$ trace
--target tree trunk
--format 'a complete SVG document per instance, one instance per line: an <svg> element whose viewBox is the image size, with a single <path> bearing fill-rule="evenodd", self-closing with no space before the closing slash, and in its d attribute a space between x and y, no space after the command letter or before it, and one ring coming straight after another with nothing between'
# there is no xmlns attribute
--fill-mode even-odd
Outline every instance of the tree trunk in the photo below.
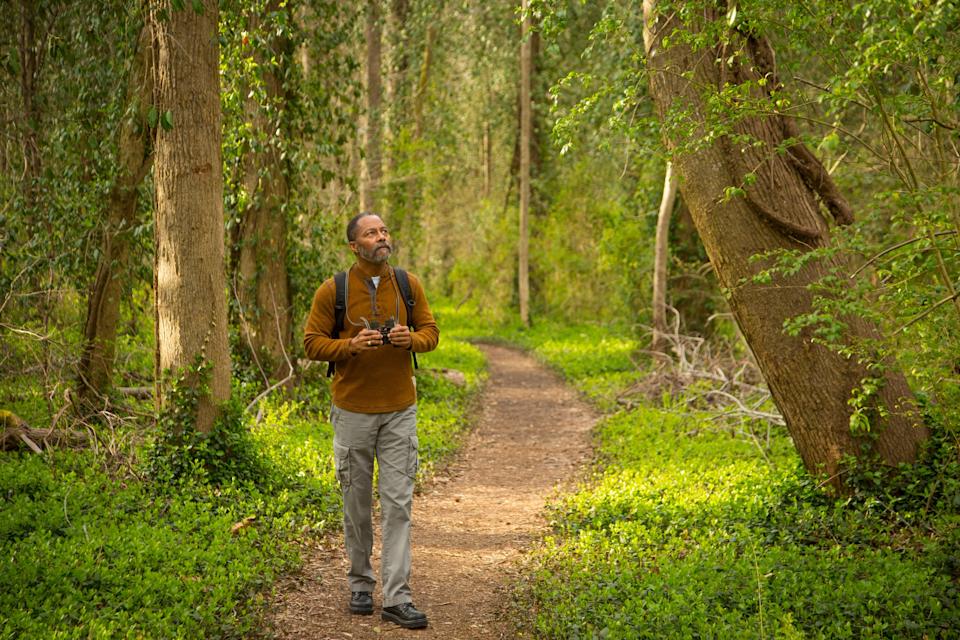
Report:
<svg viewBox="0 0 960 640"><path fill-rule="evenodd" d="M22 0L20 10L20 27L18 49L19 58L20 86L22 105L22 149L24 166L23 173L23 193L26 210L31 211L36 205L36 197L41 168L41 160L37 133L36 82L38 71L36 33L36 7L33 0Z"/></svg>
<svg viewBox="0 0 960 640"><path fill-rule="evenodd" d="M667 332L666 305L666 293L668 262L668 240L671 216L674 206L677 188L677 180L673 170L672 164L669 160L666 165L663 194L659 210L656 230L653 290L653 333L651 350L657 352L662 352L666 345L665 336Z"/></svg>
<svg viewBox="0 0 960 640"><path fill-rule="evenodd" d="M91 291L88 298L83 350L79 366L78 395L83 404L104 393L111 385L117 327L120 313L121 286L127 273L133 228L136 224L136 209L138 188L149 169L152 159L147 139L149 127L147 114L153 98L152 74L153 56L149 25L145 24L140 31L132 70L128 79L127 96L128 113L121 122L118 144L118 174L109 194L106 221L103 231L102 250Z"/></svg>
<svg viewBox="0 0 960 640"><path fill-rule="evenodd" d="M433 52L433 47L436 34L436 26L432 24L427 27L422 60L414 100L414 140L421 138L424 128L424 111L430 75Z"/></svg>
<svg viewBox="0 0 960 640"><path fill-rule="evenodd" d="M490 122L487 118L483 124L481 157L483 176L483 197L488 200L491 196L492 180L492 140Z"/></svg>
<svg viewBox="0 0 960 640"><path fill-rule="evenodd" d="M252 141L245 156L243 185L250 204L244 212L239 228L236 273L236 294L240 308L240 330L244 341L268 382L280 379L289 374L288 357L291 338L290 301L287 267L287 220L284 205L288 201L289 190L282 154L282 141L276 133L281 130L286 97L281 81L288 56L283 44L276 35L270 34L269 56L255 53L265 90L266 105L259 104L253 92L248 92L246 110ZM250 19L249 31L253 34L261 29L261 18L257 16ZM265 9L268 14L280 10L280 0L270 0Z"/></svg>
<svg viewBox="0 0 960 640"><path fill-rule="evenodd" d="M422 161L418 156L420 148L419 144L424 132L424 118L437 30L436 24L432 23L427 26L424 38L421 64L417 71L416 84L411 87L413 94L409 97L412 122L408 121L407 126L412 126L409 143L405 151L410 174L404 177L404 181L395 191L403 201L403 206L391 211L392 223L397 232L394 241L398 252L402 250L405 261L415 262L418 253L427 253L419 247L420 219L419 214L422 200L423 182L422 171L419 165Z"/></svg>
<svg viewBox="0 0 960 640"><path fill-rule="evenodd" d="M769 284L756 284L752 279L770 261L751 262L751 256L784 249L804 252L829 244L829 231L819 204L827 206L838 221L849 220L849 209L821 165L802 144L794 144L784 155L776 152L789 138L793 123L778 115L748 117L733 124L733 134L699 150L673 153L673 160L684 181L684 197L722 287L728 292L730 306L744 336L754 354L808 471L827 474L837 488L843 483L837 476L842 456L860 454L867 445L883 460L891 464L914 459L919 445L929 433L916 423L915 402L903 376L895 371L873 372L863 363L843 357L813 342L808 336L790 337L783 332L783 321L812 310L812 295L807 287L843 263L816 259L794 276L779 275ZM698 25L682 25L676 15L658 16L656 0L644 0L645 40L651 92L662 120L674 109L683 109L700 135L708 129L704 91L713 91L727 83L774 77L772 52L764 41L743 37L733 44L749 58L738 66L725 66L725 50L695 51L671 37L672 44L664 49L662 40L677 28L699 31ZM872 433L868 436L851 433L849 400L863 379L882 375L882 386L874 399ZM744 175L751 170L756 177L754 185L745 187L745 197L724 198L726 188L746 186ZM861 336L875 335L876 330L863 322L851 321L850 330ZM667 138L667 148L676 149L682 140ZM735 143L743 139L761 141L761 146ZM723 20L724 12L719 8L711 18Z"/></svg>
<svg viewBox="0 0 960 640"><path fill-rule="evenodd" d="M7 129L8 124L11 120L9 108L7 102L0 102L0 174L5 176L11 173L11 169L10 160L11 156L10 145L10 139L15 139L11 131Z"/></svg>
<svg viewBox="0 0 960 640"><path fill-rule="evenodd" d="M381 67L381 24L379 0L368 0L365 31L366 47L366 81L365 148L364 169L361 184L361 209L367 211L377 211L382 170L381 166L382 96Z"/></svg>
<svg viewBox="0 0 960 640"><path fill-rule="evenodd" d="M409 0L390 0L383 38L385 44L384 107L382 113L383 137L385 149L383 153L380 205L384 211L389 212L395 255L406 257L407 240L412 238L406 232L408 220L413 214L409 176L401 175L405 171L409 171L409 160L413 155L409 144L404 144L411 120L409 57L411 46L408 21L411 8Z"/></svg>
<svg viewBox="0 0 960 640"><path fill-rule="evenodd" d="M173 9L174 0L154 0L151 4L151 17L157 45L156 104L160 117L155 149L156 225L156 266L155 270L158 370L179 376L189 370L184 382L199 392L195 428L208 433L218 413L218 405L230 397L230 360L228 348L226 290L224 259L223 183L221 153L219 78L218 7L216 0L199 0L199 14L191 4L180 10ZM208 368L208 377L204 382L194 372L198 357ZM158 402L167 403L170 391L159 378Z"/></svg>
<svg viewBox="0 0 960 640"><path fill-rule="evenodd" d="M409 57L408 19L410 11L410 0L391 0L389 18L386 23L387 63L385 94L385 101L388 106L383 112L383 128L388 148L392 147L392 143L408 121L409 91L408 85ZM384 173L388 182L395 177L396 157L396 150L394 149L384 157L385 168Z"/></svg>
<svg viewBox="0 0 960 640"><path fill-rule="evenodd" d="M532 59L531 18L526 14L522 26L521 41L520 116L520 182L518 269L518 286L520 313L520 318L523 325L528 326L530 321L529 310L529 234L528 227L531 187L530 181L531 161L532 116L531 93ZM522 9L525 14L529 11L529 0L523 0Z"/></svg>

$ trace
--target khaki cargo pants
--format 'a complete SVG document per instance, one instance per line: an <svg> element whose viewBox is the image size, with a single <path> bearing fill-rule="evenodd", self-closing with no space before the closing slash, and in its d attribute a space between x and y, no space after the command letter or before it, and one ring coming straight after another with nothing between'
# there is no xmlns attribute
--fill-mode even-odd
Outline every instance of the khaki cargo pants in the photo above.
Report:
<svg viewBox="0 0 960 640"><path fill-rule="evenodd" d="M331 410L331 419L334 429L334 449L336 472L343 496L345 547L349 559L348 582L351 591L373 591L376 581L371 562L373 543L372 514L372 478L375 458L378 465L382 528L381 576L384 608L412 601L409 579L411 568L411 516L414 481L418 466L418 445L416 427L416 404L398 412L374 414L354 413L335 406Z"/></svg>

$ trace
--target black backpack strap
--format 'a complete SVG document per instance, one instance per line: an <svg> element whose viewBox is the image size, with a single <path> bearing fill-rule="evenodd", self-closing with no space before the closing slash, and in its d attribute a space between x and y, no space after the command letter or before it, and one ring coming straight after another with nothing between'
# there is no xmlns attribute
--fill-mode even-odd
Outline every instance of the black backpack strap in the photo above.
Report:
<svg viewBox="0 0 960 640"><path fill-rule="evenodd" d="M344 326L344 320L346 309L347 285L347 274L344 270L334 275L335 289L335 301L334 316L335 322L331 337L335 339L338 338ZM331 361L328 364L327 377L332 376L335 370L335 362Z"/></svg>
<svg viewBox="0 0 960 640"><path fill-rule="evenodd" d="M413 319L413 309L415 302L410 285L408 274L404 269L394 266L393 270L397 285L404 302L406 313L407 325L411 331L415 330ZM416 354L411 351L413 358L414 368L418 368L418 364Z"/></svg>

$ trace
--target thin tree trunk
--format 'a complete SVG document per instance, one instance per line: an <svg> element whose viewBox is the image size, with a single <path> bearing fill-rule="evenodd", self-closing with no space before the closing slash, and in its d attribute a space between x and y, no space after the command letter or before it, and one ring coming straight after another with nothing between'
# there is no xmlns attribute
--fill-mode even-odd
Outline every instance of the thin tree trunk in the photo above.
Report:
<svg viewBox="0 0 960 640"><path fill-rule="evenodd" d="M386 24L387 32L385 39L387 43L387 65L385 93L385 101L388 106L383 112L383 122L384 136L391 151L384 156L384 173L386 183L395 178L396 166L396 150L392 148L396 138L409 119L407 109L409 105L408 73L409 67L407 24L410 8L409 0L391 0L389 18Z"/></svg>
<svg viewBox="0 0 960 640"><path fill-rule="evenodd" d="M491 194L492 182L492 144L491 129L489 120L485 120L483 126L481 157L483 172L483 192L484 198L489 199Z"/></svg>
<svg viewBox="0 0 960 640"><path fill-rule="evenodd" d="M269 106L259 104L252 92L248 92L246 108L248 121L252 126L250 135L256 142L246 152L243 182L250 204L244 212L239 229L236 291L241 313L241 334L254 359L259 363L268 382L289 375L288 358L291 335L290 304L287 267L287 221L284 205L288 201L289 191L282 154L282 142L275 132L283 130L281 120L285 105L284 89L276 71L282 75L288 57L283 44L275 35L270 35L269 57L278 62L272 63L261 54L257 54L257 63L261 67L266 99ZM280 10L280 0L270 0L265 9L268 14ZM260 31L262 20L258 17L251 18L250 32Z"/></svg>
<svg viewBox="0 0 960 640"><path fill-rule="evenodd" d="M313 66L310 54L308 39L304 38L301 42L296 52L297 59L301 68L302 77L306 79L311 76ZM305 4L300 4L297 9L297 26L306 33L310 16L309 7Z"/></svg>
<svg viewBox="0 0 960 640"><path fill-rule="evenodd" d="M41 160L37 133L36 82L38 71L36 35L36 7L33 0L22 0L20 10L19 54L20 88L22 104L22 149L24 166L23 175L23 195L27 210L32 210L37 204L36 197L41 168Z"/></svg>
<svg viewBox="0 0 960 640"><path fill-rule="evenodd" d="M412 96L412 128L409 151L417 155L419 148L419 143L424 133L424 118L436 38L436 24L429 24L426 30L421 62ZM419 234L419 210L422 198L422 187L423 181L418 171L415 171L401 188L405 190L406 207L399 221L398 230L400 238L396 240L398 247L404 247L405 261L415 261L417 253L426 253L416 240ZM419 159L415 156L410 158L410 166L416 168Z"/></svg>
<svg viewBox="0 0 960 640"><path fill-rule="evenodd" d="M383 41L386 49L384 56L385 99L382 119L384 144L381 206L390 216L390 224L394 231L394 250L397 255L402 255L407 246L405 229L408 225L408 218L414 214L410 199L410 181L400 173L409 168L409 158L413 157L410 144L400 144L411 123L410 103L409 55L410 45L408 23L411 8L409 0L390 0Z"/></svg>
<svg viewBox="0 0 960 640"><path fill-rule="evenodd" d="M432 23L427 29L422 61L414 101L414 140L421 139L424 129L424 112L431 68L433 52L433 47L436 36L436 28Z"/></svg>
<svg viewBox="0 0 960 640"><path fill-rule="evenodd" d="M361 209L367 211L376 211L378 207L382 175L382 161L381 138L382 126L381 33L380 0L368 0L365 31L366 47L366 79L365 150L364 167L361 191Z"/></svg>
<svg viewBox="0 0 960 640"><path fill-rule="evenodd" d="M211 430L221 404L230 396L230 360L227 335L226 283L224 262L223 183L221 157L218 30L218 6L215 0L199 0L199 14L189 2L185 8L176 11L173 0L152 0L151 18L157 45L156 104L162 122L157 132L155 151L156 216L156 268L157 364L160 372L171 372L197 391L198 399L195 428L203 433ZM209 369L206 383L193 373L198 359ZM162 377L157 401L169 401Z"/></svg>
<svg viewBox="0 0 960 640"><path fill-rule="evenodd" d="M665 336L667 332L666 305L666 293L668 262L668 240L671 216L674 206L677 189L677 180L673 170L672 164L669 160L666 165L663 193L658 215L656 231L653 290L653 333L651 349L657 353L664 350L666 343Z"/></svg>
<svg viewBox="0 0 960 640"><path fill-rule="evenodd" d="M127 114L121 122L118 145L118 175L109 195L106 220L103 231L102 250L91 291L88 297L83 350L78 370L78 395L82 403L105 393L111 384L115 352L115 343L120 312L122 282L127 274L133 227L137 224L136 211L138 188L149 169L152 159L147 139L149 128L147 114L153 98L152 74L153 60L150 27L145 23L139 35L133 65L127 87Z"/></svg>
<svg viewBox="0 0 960 640"><path fill-rule="evenodd" d="M520 318L523 325L528 326L530 321L529 306L529 234L528 227L531 187L530 183L532 126L531 91L532 59L531 20L528 14L523 21L521 39L520 120L520 186L518 268L518 286L520 313ZM522 9L525 13L529 11L529 0L523 0Z"/></svg>
<svg viewBox="0 0 960 640"><path fill-rule="evenodd" d="M10 119L7 103L5 101L0 104L0 174L5 175L11 174L10 159L10 150L9 141L11 138L11 132L6 129L7 125Z"/></svg>
<svg viewBox="0 0 960 640"><path fill-rule="evenodd" d="M865 445L890 464L913 460L928 431L915 423L915 402L903 376L892 369L878 374L854 359L845 358L811 341L810 336L792 337L784 333L783 322L813 309L809 286L841 263L815 259L794 276L777 276L771 284L757 284L752 279L770 261L751 261L752 256L786 248L803 252L829 244L829 230L818 206L828 206L839 221L849 216L849 209L831 184L824 189L825 172L815 171L817 161L807 149L790 148L787 154L776 153L790 137L781 116L749 117L732 125L737 138L762 141L762 147L735 144L733 136L725 136L716 143L694 151L673 152L674 163L685 184L684 197L722 287L728 292L730 307L760 367L808 471L827 474L840 488L839 467L843 455L858 455ZM700 31L700 25L681 25L676 15L658 16L656 0L644 0L645 39L651 92L662 119L677 107L692 115L700 133L706 131L704 89L758 78L772 66L772 52L754 37L737 42L749 58L736 68L714 62L727 59L722 50L694 52L676 38L664 49L663 38L678 28ZM882 376L882 385L874 399L872 435L851 434L849 398L864 378ZM748 170L757 178L744 197L724 198L726 187L743 185ZM861 336L875 336L875 329L860 321L850 321L851 331ZM677 149L681 140L667 138L667 148ZM710 18L723 19L722 7Z"/></svg>

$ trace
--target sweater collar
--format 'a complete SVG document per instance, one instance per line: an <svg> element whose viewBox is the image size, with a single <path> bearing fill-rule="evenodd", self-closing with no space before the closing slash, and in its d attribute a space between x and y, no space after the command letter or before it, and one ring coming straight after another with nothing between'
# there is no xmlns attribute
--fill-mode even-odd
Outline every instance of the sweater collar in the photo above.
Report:
<svg viewBox="0 0 960 640"><path fill-rule="evenodd" d="M377 264L361 260L358 260L355 265L358 272L362 278L383 277L389 273L389 264L385 262L381 264Z"/></svg>

